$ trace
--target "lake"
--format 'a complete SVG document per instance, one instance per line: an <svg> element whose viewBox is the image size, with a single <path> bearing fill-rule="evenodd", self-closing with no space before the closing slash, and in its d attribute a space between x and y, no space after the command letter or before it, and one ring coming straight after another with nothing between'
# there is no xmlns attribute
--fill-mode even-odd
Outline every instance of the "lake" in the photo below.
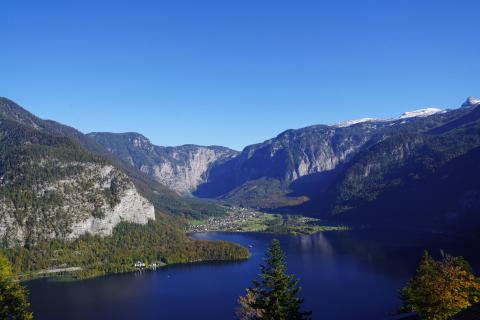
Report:
<svg viewBox="0 0 480 320"><path fill-rule="evenodd" d="M255 233L203 233L193 235L195 239L225 240L239 243L246 246L251 245L251 260L235 263L205 263L171 266L156 271L109 276L82 281L65 283L49 281L45 279L32 281L27 284L35 318L41 320L90 319L233 319L237 299L256 276L266 248L274 236ZM289 271L297 276L303 289L301 294L305 299L305 307L313 312L313 319L331 320L354 319L383 319L394 311L399 306L398 291L413 273L424 247L437 254L442 250L458 255L464 255L478 271L480 263L474 246L467 245L460 239L434 234L419 234L412 232L401 232L367 230L363 231L328 232L305 236L277 236L287 256Z"/></svg>

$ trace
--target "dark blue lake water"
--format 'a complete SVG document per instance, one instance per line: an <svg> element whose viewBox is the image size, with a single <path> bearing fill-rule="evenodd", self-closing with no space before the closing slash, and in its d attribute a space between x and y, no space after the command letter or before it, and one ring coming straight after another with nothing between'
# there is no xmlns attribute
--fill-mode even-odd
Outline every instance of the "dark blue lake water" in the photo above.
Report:
<svg viewBox="0 0 480 320"><path fill-rule="evenodd" d="M39 280L28 283L33 311L36 319L42 320L87 319L91 320L104 319L233 319L237 298L256 276L266 248L273 236L262 234L207 233L194 235L198 239L221 239L252 246L250 260L237 263L211 263L171 266L159 271L110 276L72 283L58 283L46 280ZM360 319L383 319L395 310L399 304L398 291L412 274L424 247L436 253L441 249L459 255L464 255L476 268L480 264L474 248L466 245L458 239L436 235L418 235L414 233L377 232L370 231L329 232L306 236L282 236L278 237L286 254L290 272L299 277L306 308L313 311L313 318L325 320Z"/></svg>

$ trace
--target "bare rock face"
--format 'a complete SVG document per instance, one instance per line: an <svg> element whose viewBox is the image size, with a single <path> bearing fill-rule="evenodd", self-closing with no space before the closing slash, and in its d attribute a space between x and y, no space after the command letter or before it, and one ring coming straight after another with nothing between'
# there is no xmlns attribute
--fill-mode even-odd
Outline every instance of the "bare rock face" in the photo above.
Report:
<svg viewBox="0 0 480 320"><path fill-rule="evenodd" d="M134 185L124 173L111 165L87 162L59 162L54 159L44 159L37 164L39 171L43 168L55 168L66 173L55 179L40 181L31 185L32 192L28 197L32 198L26 208L18 208L14 202L5 198L0 200L0 238L8 245L34 243L41 240L58 239L74 239L86 233L94 235L106 236L111 234L115 226L121 222L144 224L155 219L155 213L153 205L146 199L138 193ZM2 185L16 183L13 181L2 180ZM35 165L29 162L28 166Z"/></svg>
<svg viewBox="0 0 480 320"><path fill-rule="evenodd" d="M363 122L354 126L338 127L319 125L296 130L287 130L276 137L259 144L249 146L244 149L240 155L231 160L216 166L210 170L207 184L201 186L195 194L202 197L217 197L222 196L246 182L264 178L273 179L289 184L303 177L334 170L340 165L344 164L356 154L371 140L377 126L384 125L373 122Z"/></svg>
<svg viewBox="0 0 480 320"><path fill-rule="evenodd" d="M208 173L213 166L228 160L236 156L238 152L224 147L210 146L185 145L174 147L163 147L154 145L145 137L137 133L92 133L88 135L107 150L119 158L144 172L166 186L182 194L189 194L196 189L198 185L205 183L208 179Z"/></svg>
<svg viewBox="0 0 480 320"><path fill-rule="evenodd" d="M209 170L215 163L231 156L231 152L224 150L220 150L212 148L199 146L183 146L175 148L166 148L165 152L169 157L176 161L160 161L160 163L152 166L142 166L141 170L149 174L161 183L182 194L188 194L195 190L198 185L207 181L207 175Z"/></svg>
<svg viewBox="0 0 480 320"><path fill-rule="evenodd" d="M114 227L121 222L127 222L139 224L147 224L149 220L155 220L155 213L153 205L138 193L135 188L129 188L123 192L119 203L112 208L110 207L106 207L104 217L100 218L90 217L87 219L76 223L71 227L72 231L68 236L70 238L76 238L86 233L97 235L106 236L111 235Z"/></svg>

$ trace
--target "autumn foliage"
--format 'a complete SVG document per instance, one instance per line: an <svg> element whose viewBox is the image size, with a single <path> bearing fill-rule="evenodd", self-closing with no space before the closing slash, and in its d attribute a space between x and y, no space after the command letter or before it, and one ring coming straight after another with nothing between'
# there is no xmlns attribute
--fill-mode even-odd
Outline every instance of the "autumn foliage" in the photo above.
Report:
<svg viewBox="0 0 480 320"><path fill-rule="evenodd" d="M413 311L418 313L424 320L441 320L448 319L460 311L480 301L480 284L479 280L473 273L468 263L461 257L456 257L446 254L442 254L442 258L438 260L433 259L427 252L425 252L417 268L416 273L401 292L401 297L404 303L402 311L409 312Z"/></svg>

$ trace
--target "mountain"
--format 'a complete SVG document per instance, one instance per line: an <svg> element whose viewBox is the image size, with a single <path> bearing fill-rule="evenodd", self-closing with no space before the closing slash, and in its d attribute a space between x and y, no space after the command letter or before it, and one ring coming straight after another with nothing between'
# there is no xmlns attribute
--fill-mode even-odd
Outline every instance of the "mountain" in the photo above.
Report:
<svg viewBox="0 0 480 320"><path fill-rule="evenodd" d="M193 146L161 147L152 145L148 139L136 133L115 134L109 133L93 133L88 135L110 152L151 177L183 194L192 194L197 197L218 199L235 204L263 209L314 215L324 218L358 223L391 222L433 225L433 220L440 225L445 222L445 217L464 216L473 209L465 209L465 203L470 203L471 208L476 208L475 201L465 201L477 193L473 183L464 183L470 187L463 188L460 180L451 181L447 178L438 176L441 172L453 172L450 176L468 178L457 163L475 164L478 133L475 126L478 121L479 100L470 96L459 109L426 108L407 112L395 119L381 119L367 118L348 121L333 125L316 125L294 130L288 130L267 141L249 146L239 153L226 148ZM448 185L439 181L458 185L457 192L448 192ZM435 195L431 190L438 190L444 202L434 201ZM419 194L431 200L426 202L419 199ZM397 203L394 210L388 207L390 203ZM416 199L409 202L401 199Z"/></svg>
<svg viewBox="0 0 480 320"><path fill-rule="evenodd" d="M406 113L399 118L386 120L368 118L334 125L317 125L295 130L288 130L265 142L246 147L238 156L213 167L209 172L208 181L198 187L193 193L199 197L220 198L238 204L263 208L275 208L296 205L318 195L322 190L326 189L336 176L341 172L362 152L391 137L406 134L421 134L456 121L460 121L469 115L472 109L464 108L446 111L431 108Z"/></svg>
<svg viewBox="0 0 480 320"><path fill-rule="evenodd" d="M478 177L480 158L480 102L470 96L460 109L446 109L428 108L405 113L397 119L384 120L367 118L330 126L318 125L295 130L288 130L265 142L247 147L237 157L213 167L210 171L207 183L199 186L194 194L201 197L214 197L237 204L271 210L305 214L357 224L375 224L432 228L453 228L475 234L480 224L480 218L477 214L480 209L480 183Z"/></svg>
<svg viewBox="0 0 480 320"><path fill-rule="evenodd" d="M107 161L126 174L142 196L148 199L155 207L157 211L169 214L199 218L204 215L223 215L225 211L222 207L210 202L200 201L193 199L185 199L179 196L175 191L133 166L128 158L124 160L122 154L116 155L107 150L90 136L83 133L73 128L51 120L44 120L37 117L10 100L5 98L0 98L0 115L31 128L53 135L66 137L75 144L85 151L103 159ZM219 151L223 148L218 147Z"/></svg>
<svg viewBox="0 0 480 320"><path fill-rule="evenodd" d="M476 98L477 97L469 96L466 101L463 103L461 107L464 108L475 107L479 105L480 105L480 99Z"/></svg>
<svg viewBox="0 0 480 320"><path fill-rule="evenodd" d="M464 183L470 187L462 188L461 180L439 176L443 172L450 172L450 177L468 178L457 163L464 163L474 167L479 135L476 128L479 119L480 101L470 96L460 109L427 108L406 112L394 119L381 119L367 118L348 121L333 125L315 125L300 129L288 130L269 140L248 146L241 153L222 147L208 147L189 145L174 147L155 146L145 137L137 133L90 133L88 137L132 169L142 173L184 195L193 195L200 198L218 199L235 204L265 209L315 215L323 218L350 221L360 223L398 221L402 223L432 223L432 219L441 224L450 216L462 217L474 209L464 209L470 204L471 208L476 208L475 201L465 201L477 192L473 182ZM430 190L437 190L442 196L443 202L428 201L428 205L417 196L435 197ZM441 184L445 181L458 185L457 192L448 192L448 184ZM389 203L397 203L396 210L389 209ZM406 197L417 200L408 202L399 200ZM401 208L409 214L398 212ZM381 212L390 212L376 216Z"/></svg>
<svg viewBox="0 0 480 320"><path fill-rule="evenodd" d="M51 121L42 120L34 116L8 99L0 98L0 231L0 238L5 245L18 244L30 244L49 239L74 239L86 233L102 235L110 235L117 224L123 221L142 224L155 219L154 205L140 194L131 180L123 171L104 159L85 150L77 141L89 142L78 131Z"/></svg>
<svg viewBox="0 0 480 320"><path fill-rule="evenodd" d="M470 121L456 121L460 125L456 127L446 125L447 130L434 130L420 134L399 135L385 140L358 155L338 177L328 190L313 201L319 211L338 219L360 223L369 223L408 226L422 226L426 228L452 228L467 231L471 234L477 234L480 223L480 156L480 107L463 116Z"/></svg>
<svg viewBox="0 0 480 320"><path fill-rule="evenodd" d="M6 244L19 243L31 243L54 238L71 239L87 232L92 234L109 235L118 223L124 221L144 224L151 220L155 219L154 208L160 213L199 218L204 215L219 215L224 213L225 209L213 203L191 199L184 199L175 192L114 155L90 137L73 128L54 121L38 118L11 100L0 97L0 147L3 151L0 158L0 190L2 195L0 218L0 236Z"/></svg>
<svg viewBox="0 0 480 320"><path fill-rule="evenodd" d="M238 152L224 147L212 146L185 145L174 147L167 147L155 146L145 137L137 133L109 133L95 132L87 135L110 152L119 158L161 183L182 194L189 194L193 191L201 184L205 183L208 175L211 168L238 155Z"/></svg>
<svg viewBox="0 0 480 320"><path fill-rule="evenodd" d="M202 241L190 239L184 232L185 222L183 216L199 218L205 215L223 214L226 209L210 202L183 199L176 193L107 151L93 139L73 128L51 121L38 118L8 99L0 98L0 232L1 250L10 260L19 277L24 279L35 278L46 271L71 267L77 271L68 275L75 278L82 278L137 270L133 263L143 261L148 264L164 264L200 261L238 260L248 258L248 251L239 245L218 241Z"/></svg>
<svg viewBox="0 0 480 320"><path fill-rule="evenodd" d="M435 114L440 112L444 112L443 110L436 108L424 108L426 109L422 109L406 112L399 117L401 119L405 119L415 117L427 117Z"/></svg>

